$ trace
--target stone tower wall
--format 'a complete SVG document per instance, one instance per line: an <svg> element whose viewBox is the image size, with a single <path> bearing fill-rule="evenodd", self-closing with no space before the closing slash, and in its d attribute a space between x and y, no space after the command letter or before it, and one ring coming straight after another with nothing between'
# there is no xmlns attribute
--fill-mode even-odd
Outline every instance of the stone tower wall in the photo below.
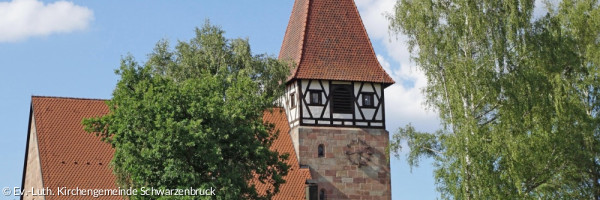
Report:
<svg viewBox="0 0 600 200"><path fill-rule="evenodd" d="M317 183L319 187L319 193L323 188L328 199L391 199L391 191L390 166L386 156L385 150L388 145L389 139L389 133L383 129L328 127L311 127L301 126L292 129L290 133L297 152L300 165L306 165L310 168L312 177ZM318 157L318 145L324 144L324 157Z"/></svg>

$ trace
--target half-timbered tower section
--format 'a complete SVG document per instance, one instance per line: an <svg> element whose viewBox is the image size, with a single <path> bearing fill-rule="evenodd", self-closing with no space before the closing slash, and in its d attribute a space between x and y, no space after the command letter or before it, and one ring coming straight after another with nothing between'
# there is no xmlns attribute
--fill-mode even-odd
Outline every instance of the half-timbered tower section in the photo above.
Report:
<svg viewBox="0 0 600 200"><path fill-rule="evenodd" d="M385 85L381 83L356 81L343 81L312 79L297 79L286 86L286 93L282 101L286 109L290 125L293 127L300 125L340 126L353 127L362 127L385 128L384 107L384 94L383 90Z"/></svg>
<svg viewBox="0 0 600 200"><path fill-rule="evenodd" d="M394 82L381 66L378 61L353 0L296 0L291 15L279 56L279 58L293 63L291 74L287 81L285 95L281 97L280 104L284 107L290 127L290 133L299 163L310 168L312 177L317 182L319 199L391 199L389 164L384 153L389 141L389 135L385 128L385 94L384 89Z"/></svg>

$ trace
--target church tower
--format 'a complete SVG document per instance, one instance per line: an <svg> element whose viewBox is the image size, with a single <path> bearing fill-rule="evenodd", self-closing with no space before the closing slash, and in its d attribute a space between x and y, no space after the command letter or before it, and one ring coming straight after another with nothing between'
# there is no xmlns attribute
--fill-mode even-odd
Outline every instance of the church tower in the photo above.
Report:
<svg viewBox="0 0 600 200"><path fill-rule="evenodd" d="M318 199L391 199L390 165L386 158L385 151L389 141L389 134L385 129L385 118L384 89L394 83L378 62L356 6L352 0L296 0L291 15L279 56L283 60L293 61L294 65L292 72L286 83L286 93L280 100L285 110L290 127L290 133L300 166L309 167L314 182L318 185Z"/></svg>

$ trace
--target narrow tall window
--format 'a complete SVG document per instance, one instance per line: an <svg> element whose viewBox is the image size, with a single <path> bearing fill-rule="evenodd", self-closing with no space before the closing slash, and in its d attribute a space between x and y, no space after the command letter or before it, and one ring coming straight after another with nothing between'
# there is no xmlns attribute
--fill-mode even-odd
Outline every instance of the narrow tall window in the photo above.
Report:
<svg viewBox="0 0 600 200"><path fill-rule="evenodd" d="M362 93L362 106L365 107L374 107L374 94L372 93Z"/></svg>
<svg viewBox="0 0 600 200"><path fill-rule="evenodd" d="M326 200L326 193L325 189L321 189L319 193L319 200Z"/></svg>
<svg viewBox="0 0 600 200"><path fill-rule="evenodd" d="M320 158L325 157L325 145L321 144L320 144L318 149L317 149L319 157Z"/></svg>
<svg viewBox="0 0 600 200"><path fill-rule="evenodd" d="M318 157L324 157L325 153L324 146L325 145L321 144L318 146Z"/></svg>
<svg viewBox="0 0 600 200"><path fill-rule="evenodd" d="M291 93L290 96L290 106L291 108L295 108L296 106L295 93Z"/></svg>
<svg viewBox="0 0 600 200"><path fill-rule="evenodd" d="M353 110L353 105L354 101L353 94L353 89L352 85L348 84L335 84L333 85L332 86L332 111L335 113L343 113L352 114Z"/></svg>

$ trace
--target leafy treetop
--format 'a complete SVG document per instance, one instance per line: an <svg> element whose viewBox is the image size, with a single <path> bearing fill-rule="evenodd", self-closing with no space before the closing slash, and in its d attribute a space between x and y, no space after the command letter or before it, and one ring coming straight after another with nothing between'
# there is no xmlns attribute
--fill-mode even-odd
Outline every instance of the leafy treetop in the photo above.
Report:
<svg viewBox="0 0 600 200"><path fill-rule="evenodd" d="M278 192L289 167L285 162L287 157L269 149L277 134L271 134L273 126L262 122L262 113L273 106L276 99L282 92L282 85L289 72L288 65L266 55L252 55L248 39L225 39L223 30L207 23L200 29L196 29L196 37L187 42L180 41L172 51L168 41L159 41L146 63L142 65L129 56L122 59L120 68L116 72L120 77L111 100L107 101L111 112L107 115L83 120L87 131L98 134L115 149L112 166L120 185L133 188L150 187L167 189L184 188L216 188L217 199L268 199ZM268 191L258 193L252 179L272 186ZM173 196L132 196L131 199L169 199ZM193 199L202 197L183 197Z"/></svg>

